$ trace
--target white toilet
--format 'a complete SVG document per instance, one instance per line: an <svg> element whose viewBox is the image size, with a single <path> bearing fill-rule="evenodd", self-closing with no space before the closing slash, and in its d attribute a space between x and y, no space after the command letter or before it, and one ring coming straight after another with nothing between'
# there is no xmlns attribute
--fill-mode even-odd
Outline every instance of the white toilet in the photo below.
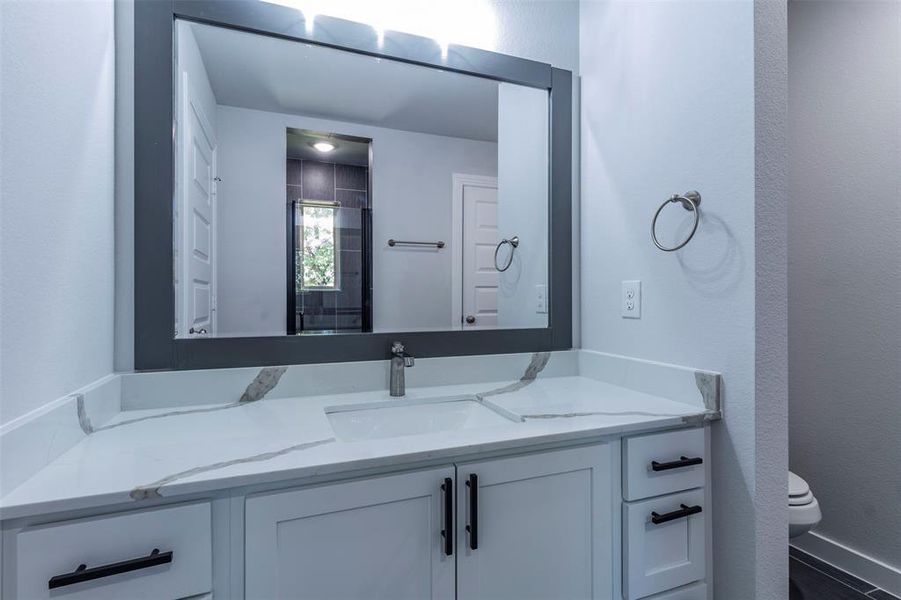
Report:
<svg viewBox="0 0 901 600"><path fill-rule="evenodd" d="M810 490L809 486L805 480L789 471L789 537L794 538L807 532L818 524L822 517L818 502Z"/></svg>

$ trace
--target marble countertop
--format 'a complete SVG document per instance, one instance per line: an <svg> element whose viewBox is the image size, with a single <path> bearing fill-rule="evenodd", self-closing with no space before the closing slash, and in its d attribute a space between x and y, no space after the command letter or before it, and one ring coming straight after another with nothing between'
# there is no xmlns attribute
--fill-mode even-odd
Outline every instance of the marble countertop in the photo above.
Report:
<svg viewBox="0 0 901 600"><path fill-rule="evenodd" d="M0 499L0 519L10 519L58 511L80 509L166 497L428 461L467 456L482 452L503 450L698 423L720 414L705 405L680 402L580 375L536 378L528 369L519 381L409 388L404 403L420 399L469 396L516 419L479 428L450 430L360 441L343 441L335 435L324 409L344 405L392 401L386 390L301 397L265 398L251 402L124 411L90 432L77 444Z"/></svg>

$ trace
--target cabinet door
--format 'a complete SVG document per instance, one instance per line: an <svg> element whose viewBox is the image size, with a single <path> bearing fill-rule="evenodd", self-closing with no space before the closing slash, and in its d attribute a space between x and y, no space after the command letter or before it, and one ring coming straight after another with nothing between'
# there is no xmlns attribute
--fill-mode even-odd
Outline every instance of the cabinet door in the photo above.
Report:
<svg viewBox="0 0 901 600"><path fill-rule="evenodd" d="M457 465L457 590L459 599L607 599L612 597L612 477L609 445L601 445Z"/></svg>
<svg viewBox="0 0 901 600"><path fill-rule="evenodd" d="M625 596L631 600L640 598L705 578L706 568L706 538L705 529L708 512L704 511L704 489L699 489L623 504L623 528L625 571L624 585Z"/></svg>
<svg viewBox="0 0 901 600"><path fill-rule="evenodd" d="M446 555L442 536L445 508L441 487L446 478L454 479L453 467L437 469L250 497L246 503L245 591L248 599L298 598L323 599L401 599L454 598L455 556Z"/></svg>

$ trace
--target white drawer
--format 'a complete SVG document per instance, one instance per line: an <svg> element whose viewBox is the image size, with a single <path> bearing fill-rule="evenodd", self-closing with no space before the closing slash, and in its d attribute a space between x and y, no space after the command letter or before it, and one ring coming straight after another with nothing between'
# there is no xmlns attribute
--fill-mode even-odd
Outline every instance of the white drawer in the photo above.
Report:
<svg viewBox="0 0 901 600"><path fill-rule="evenodd" d="M16 535L16 597L30 600L49 598L69 600L138 599L172 599L206 593L212 590L211 510L207 502L107 517L91 518L25 529ZM50 589L50 582L53 577L74 573L82 564L90 575L105 575L91 580L67 584L71 578L55 579L54 584L66 584ZM109 574L109 570L91 571L98 567L113 566L111 570L124 572Z"/></svg>
<svg viewBox="0 0 901 600"><path fill-rule="evenodd" d="M640 598L704 579L706 570L705 543L706 514L703 507L704 495L702 488L637 502L623 503L624 585L626 596L629 600ZM700 507L701 512L685 514L696 507ZM654 523L656 513L656 518L662 522Z"/></svg>
<svg viewBox="0 0 901 600"><path fill-rule="evenodd" d="M707 600L707 585L703 582L694 583L689 585L648 597L644 600Z"/></svg>
<svg viewBox="0 0 901 600"><path fill-rule="evenodd" d="M702 462L706 461L704 428L693 428L624 439L623 445L623 492L625 500L635 500L705 486L705 466Z"/></svg>

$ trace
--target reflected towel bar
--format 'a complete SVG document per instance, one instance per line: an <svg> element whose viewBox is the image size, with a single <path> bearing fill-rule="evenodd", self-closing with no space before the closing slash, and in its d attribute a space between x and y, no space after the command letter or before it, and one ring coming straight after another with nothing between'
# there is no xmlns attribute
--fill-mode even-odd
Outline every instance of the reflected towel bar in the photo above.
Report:
<svg viewBox="0 0 901 600"><path fill-rule="evenodd" d="M427 246L433 246L440 249L446 245L444 241L431 242L413 241L405 241L401 240L389 239L388 242L388 246L393 247L397 245Z"/></svg>

